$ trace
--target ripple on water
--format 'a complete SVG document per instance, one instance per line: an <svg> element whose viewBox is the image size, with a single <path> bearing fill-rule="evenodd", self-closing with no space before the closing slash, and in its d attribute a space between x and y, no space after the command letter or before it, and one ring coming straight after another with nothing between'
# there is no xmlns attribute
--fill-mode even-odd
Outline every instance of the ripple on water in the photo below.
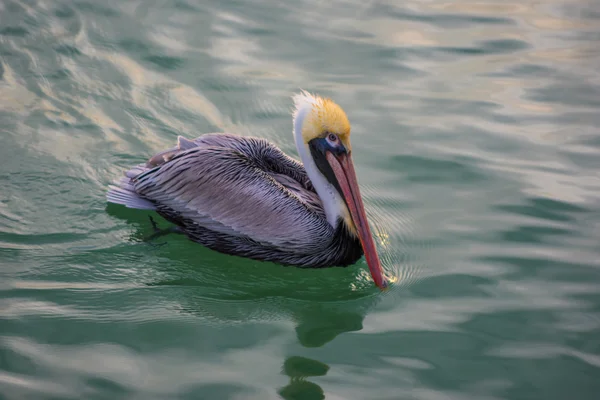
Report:
<svg viewBox="0 0 600 400"><path fill-rule="evenodd" d="M414 21L445 29L459 28L463 29L471 25L483 25L487 26L494 25L512 25L516 22L509 18L472 14L446 13L437 13L427 12L420 13L410 9L388 4L373 4L365 10L365 15L371 17L380 17L393 18L401 20Z"/></svg>

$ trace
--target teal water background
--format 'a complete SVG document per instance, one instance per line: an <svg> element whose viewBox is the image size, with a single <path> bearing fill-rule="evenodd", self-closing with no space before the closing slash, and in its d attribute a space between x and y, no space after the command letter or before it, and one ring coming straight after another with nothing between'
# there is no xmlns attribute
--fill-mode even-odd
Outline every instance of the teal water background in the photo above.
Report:
<svg viewBox="0 0 600 400"><path fill-rule="evenodd" d="M232 1L0 0L0 398L5 399L553 399L598 399L600 391L600 2L590 0L506 1ZM295 157L291 128L291 95L301 88L334 98L350 115L355 164L384 268L395 284L382 294L371 283L364 260L347 269L301 270L217 254L179 237L164 238L164 245L142 241L152 232L147 213L105 204L105 188L128 167L173 144L178 134L191 138L207 132L225 131L268 138Z"/></svg>

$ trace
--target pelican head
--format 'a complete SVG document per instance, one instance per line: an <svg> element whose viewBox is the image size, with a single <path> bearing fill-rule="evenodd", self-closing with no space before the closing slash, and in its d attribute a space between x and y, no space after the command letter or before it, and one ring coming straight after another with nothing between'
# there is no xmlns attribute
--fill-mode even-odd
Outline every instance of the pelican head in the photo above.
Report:
<svg viewBox="0 0 600 400"><path fill-rule="evenodd" d="M351 126L343 109L330 99L312 95L304 91L294 97L295 106L294 117L294 135L297 148L310 178L323 203L329 223L335 227L341 217L350 232L359 238L373 279L377 286L383 289L387 286L365 212L351 156L352 149L350 139Z"/></svg>

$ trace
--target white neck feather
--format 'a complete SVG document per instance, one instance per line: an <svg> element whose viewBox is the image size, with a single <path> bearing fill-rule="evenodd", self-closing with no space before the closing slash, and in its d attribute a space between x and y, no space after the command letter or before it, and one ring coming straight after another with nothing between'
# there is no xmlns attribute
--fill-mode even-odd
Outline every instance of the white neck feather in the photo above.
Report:
<svg viewBox="0 0 600 400"><path fill-rule="evenodd" d="M342 198L336 189L325 177L316 166L308 145L304 141L302 133L303 124L308 113L312 112L312 109L318 99L305 92L294 97L296 108L293 121L293 132L297 150L306 170L307 174L316 190L317 193L322 201L327 220L332 227L336 228L340 217L345 218L348 211Z"/></svg>

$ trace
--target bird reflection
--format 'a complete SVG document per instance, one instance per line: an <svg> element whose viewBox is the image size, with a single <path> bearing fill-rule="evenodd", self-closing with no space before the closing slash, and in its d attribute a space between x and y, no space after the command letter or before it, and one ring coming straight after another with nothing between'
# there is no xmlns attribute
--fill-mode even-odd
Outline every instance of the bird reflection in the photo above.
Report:
<svg viewBox="0 0 600 400"><path fill-rule="evenodd" d="M279 390L281 397L287 400L308 399L325 399L324 390L318 385L305 379L305 378L310 377L325 376L329 370L329 366L318 361L308 358L296 356L291 356L284 361L283 368L283 373L291 378L289 384Z"/></svg>
<svg viewBox="0 0 600 400"><path fill-rule="evenodd" d="M207 317L239 322L250 319L263 318L269 319L290 318L295 321L295 332L299 343L306 348L316 348L324 346L343 334L349 332L360 331L363 327L363 321L368 310L373 304L376 298L371 297L345 302L326 303L316 302L299 302L293 299L284 299L276 303L275 308L273 303L263 303L251 301L235 302L208 302L204 299L198 298L190 298L191 303L186 304L186 311L200 313L203 317ZM282 373L289 377L289 383L278 389L279 395L285 400L310 399L325 399L324 390L316 383L312 382L308 378L325 376L330 368L327 364L317 360L296 355L290 355L283 362Z"/></svg>
<svg viewBox="0 0 600 400"><path fill-rule="evenodd" d="M296 326L295 330L299 343L303 346L309 348L321 347L332 341L338 336L346 332L358 331L362 330L365 308L369 301L355 302L351 305L338 303L334 305L318 303L310 304L297 310L295 314ZM286 400L309 399L325 399L324 390L317 384L305 378L325 376L329 369L328 365L316 360L299 356L290 356L283 362L283 373L290 377L289 384L279 390L280 396Z"/></svg>
<svg viewBox="0 0 600 400"><path fill-rule="evenodd" d="M341 334L346 332L359 331L363 328L362 324L364 317L362 313L349 309L316 303L305 307L297 312L296 319L297 323L296 328L297 337L302 346L310 348L320 347L331 341Z"/></svg>
<svg viewBox="0 0 600 400"><path fill-rule="evenodd" d="M192 314L204 319L226 325L230 323L288 320L294 321L296 338L302 347L314 349L324 346L343 334L362 330L364 318L372 307L381 299L368 281L360 282L361 276L355 271L345 268L305 271L297 268L276 266L253 268L252 262L189 246L187 241L168 238L168 245L156 248L140 242L151 251L148 260L158 260L154 266L145 265L145 276L149 277L148 268L156 268L156 281L146 283L152 286L187 286L195 289L178 291L178 311ZM324 391L320 386L306 378L325 376L330 367L322 362L291 353L283 362L282 371L291 381L285 386L277 390L283 399L324 399ZM144 217L120 215L120 218L131 219L145 227L131 239L137 241L152 231ZM172 261L164 264L165 259Z"/></svg>

